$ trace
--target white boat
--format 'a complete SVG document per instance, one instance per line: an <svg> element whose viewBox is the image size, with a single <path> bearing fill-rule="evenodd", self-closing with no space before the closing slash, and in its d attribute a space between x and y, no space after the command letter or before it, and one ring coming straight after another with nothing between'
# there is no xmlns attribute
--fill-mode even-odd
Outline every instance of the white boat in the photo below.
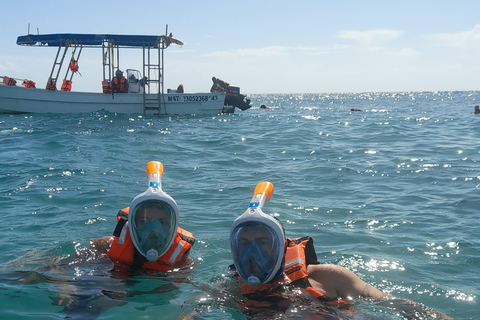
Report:
<svg viewBox="0 0 480 320"><path fill-rule="evenodd" d="M224 105L225 93L167 94L162 94L161 99L158 103L158 107L149 107L147 110L144 105L144 95L139 93L117 94L112 94L81 92L71 92L58 90L54 91L42 89L33 89L17 86L7 86L2 83L0 86L0 113L88 113L101 110L115 113L134 114L167 114L174 115L197 114L201 115L208 114L217 114L222 112Z"/></svg>
<svg viewBox="0 0 480 320"><path fill-rule="evenodd" d="M17 44L26 46L59 47L50 76L48 79L46 89L36 88L35 84L29 80L0 76L0 113L88 113L101 110L115 113L132 114L167 114L176 115L195 114L199 115L220 113L225 110L225 92L187 93L165 93L163 81L164 68L163 51L172 43L182 45L183 43L171 36L114 35L104 34L57 34L35 35L18 36ZM71 91L73 77L78 70L74 68L77 63L83 48L102 48L103 81L99 85L103 85L103 92L79 92ZM136 48L143 52L143 78L140 71L127 68L128 93L112 93L110 83L119 65L119 50L125 48ZM61 88L57 87L62 66L65 74ZM71 59L64 58L71 55Z"/></svg>

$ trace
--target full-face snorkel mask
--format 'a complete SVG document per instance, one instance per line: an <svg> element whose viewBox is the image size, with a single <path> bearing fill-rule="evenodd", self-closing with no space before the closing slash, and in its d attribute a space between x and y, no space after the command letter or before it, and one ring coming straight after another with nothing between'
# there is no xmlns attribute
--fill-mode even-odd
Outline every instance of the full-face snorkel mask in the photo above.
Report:
<svg viewBox="0 0 480 320"><path fill-rule="evenodd" d="M148 189L134 198L130 205L130 210L128 216L129 231L135 248L145 257L150 261L154 261L166 253L173 243L178 227L179 214L177 205L173 198L163 191L161 181L163 174L163 164L157 161L150 161L147 166Z"/></svg>
<svg viewBox="0 0 480 320"><path fill-rule="evenodd" d="M263 213L262 208L265 202L269 201L273 193L273 185L269 182L260 182L256 187L252 198L248 208L240 217L235 220L230 230L230 242L233 260L236 269L241 279L251 285L265 284L278 277L283 274L283 263L286 241L283 227L279 221L267 214Z"/></svg>

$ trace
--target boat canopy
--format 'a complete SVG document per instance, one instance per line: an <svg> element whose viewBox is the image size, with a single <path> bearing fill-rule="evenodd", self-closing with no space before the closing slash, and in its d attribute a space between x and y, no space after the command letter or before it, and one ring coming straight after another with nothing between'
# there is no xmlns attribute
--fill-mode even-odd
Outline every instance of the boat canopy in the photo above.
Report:
<svg viewBox="0 0 480 320"><path fill-rule="evenodd" d="M163 51L172 44L183 45L181 41L174 38L171 32L168 36L166 31L165 35L130 35L108 34L81 34L69 33L26 35L17 37L17 44L24 46L57 47L57 52L50 75L47 81L46 90L57 90L57 83L61 78L60 73L65 60L68 64L61 89L63 91L70 91L73 77L78 71L78 61L83 48L102 48L102 60L103 74L102 89L104 93L112 92L110 84L120 65L120 48L140 48L143 52L143 78L133 77L139 82L143 92L143 110L153 110L159 112L164 103L164 55ZM69 50L71 51L71 59L65 59Z"/></svg>
<svg viewBox="0 0 480 320"><path fill-rule="evenodd" d="M19 36L17 39L17 45L34 46L39 46L60 47L72 45L80 45L84 47L101 47L104 42L109 42L118 47L159 47L160 44L164 44L167 48L171 42L178 44L184 44L179 40L172 38L171 33L170 36L146 35L128 35L106 34L81 34L65 33L63 34L51 34L35 35L31 34L23 36Z"/></svg>

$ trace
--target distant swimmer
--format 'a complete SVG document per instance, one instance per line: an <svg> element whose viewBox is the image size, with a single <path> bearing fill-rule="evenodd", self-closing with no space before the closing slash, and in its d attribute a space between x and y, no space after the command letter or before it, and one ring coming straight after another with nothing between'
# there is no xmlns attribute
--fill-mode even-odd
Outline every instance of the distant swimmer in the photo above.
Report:
<svg viewBox="0 0 480 320"><path fill-rule="evenodd" d="M474 114L480 114L480 107L477 105L476 105L474 110Z"/></svg>
<svg viewBox="0 0 480 320"><path fill-rule="evenodd" d="M259 107L262 109L268 109L270 108L263 104Z"/></svg>
<svg viewBox="0 0 480 320"><path fill-rule="evenodd" d="M353 108L349 111L360 111L360 112L363 110L359 109L355 109Z"/></svg>

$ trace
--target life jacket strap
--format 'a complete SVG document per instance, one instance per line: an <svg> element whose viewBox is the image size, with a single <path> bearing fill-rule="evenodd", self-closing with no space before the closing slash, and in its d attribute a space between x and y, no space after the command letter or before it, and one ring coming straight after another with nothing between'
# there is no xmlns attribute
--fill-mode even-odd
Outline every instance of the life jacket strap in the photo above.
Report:
<svg viewBox="0 0 480 320"><path fill-rule="evenodd" d="M127 222L129 220L125 217L120 217L117 222L117 224L113 233L113 236L118 237L120 237L122 230Z"/></svg>

